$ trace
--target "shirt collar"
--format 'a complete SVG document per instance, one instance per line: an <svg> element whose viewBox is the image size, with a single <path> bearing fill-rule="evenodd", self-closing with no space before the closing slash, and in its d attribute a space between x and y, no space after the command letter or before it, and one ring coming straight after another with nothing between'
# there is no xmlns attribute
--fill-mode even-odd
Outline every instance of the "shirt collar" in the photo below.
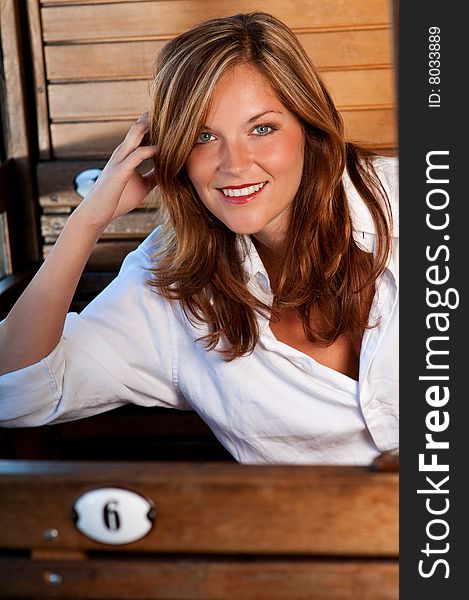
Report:
<svg viewBox="0 0 469 600"><path fill-rule="evenodd" d="M263 275L268 279L268 274L260 258L256 248L250 236L251 235L238 235L237 240L238 248L240 252L241 258L244 264L244 269L248 276L248 282L259 273Z"/></svg>
<svg viewBox="0 0 469 600"><path fill-rule="evenodd" d="M391 255L388 260L387 267L393 276L397 285L398 277L398 257L397 253L399 236L399 222L397 176L397 158L383 158L376 161L374 166L388 198L392 217L392 244ZM355 241L363 250L374 253L376 240L376 232L374 223L370 212L364 201L353 184L347 172L343 176L343 182L347 197L352 220ZM396 169L394 173L390 173L391 169Z"/></svg>

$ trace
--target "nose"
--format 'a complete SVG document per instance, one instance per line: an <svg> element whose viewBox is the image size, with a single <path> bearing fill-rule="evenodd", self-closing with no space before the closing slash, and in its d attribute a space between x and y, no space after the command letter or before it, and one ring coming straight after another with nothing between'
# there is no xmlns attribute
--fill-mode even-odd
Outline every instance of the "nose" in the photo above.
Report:
<svg viewBox="0 0 469 600"><path fill-rule="evenodd" d="M253 161L250 147L241 140L233 140L231 141L225 141L222 146L219 166L219 170L223 173L231 174L235 175L243 173L249 169Z"/></svg>

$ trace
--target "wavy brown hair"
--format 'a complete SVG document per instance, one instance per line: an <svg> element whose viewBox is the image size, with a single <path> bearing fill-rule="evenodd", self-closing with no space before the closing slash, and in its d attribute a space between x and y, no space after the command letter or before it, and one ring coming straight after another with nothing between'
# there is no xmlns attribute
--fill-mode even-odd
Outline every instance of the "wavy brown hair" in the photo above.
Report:
<svg viewBox="0 0 469 600"><path fill-rule="evenodd" d="M295 35L280 21L267 13L255 12L206 21L171 40L157 56L152 86L151 141L158 148L155 160L160 199L159 208L164 242L152 272L151 282L165 298L179 301L188 321L205 323L209 333L201 338L209 349L219 349L228 361L253 351L259 335L256 313L275 319L283 306L294 307L302 320L308 340L329 344L345 333L362 330L367 326L370 294L389 257L391 242L389 202L373 167L373 154L345 140L342 120L322 80ZM185 163L203 127L215 86L228 70L242 63L252 65L264 76L284 106L298 118L303 127L305 143L303 176L295 197L281 265L274 285L275 295L274 305L269 307L249 291L240 250L243 240L210 213L198 197L186 171ZM364 252L354 241L352 222L342 178L345 169L368 208L374 222L377 238L374 254ZM320 313L321 321L312 317Z"/></svg>

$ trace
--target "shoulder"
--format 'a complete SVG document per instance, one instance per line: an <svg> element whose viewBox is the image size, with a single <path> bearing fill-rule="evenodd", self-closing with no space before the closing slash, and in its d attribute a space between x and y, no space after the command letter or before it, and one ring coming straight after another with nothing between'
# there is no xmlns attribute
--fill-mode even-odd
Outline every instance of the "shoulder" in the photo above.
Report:
<svg viewBox="0 0 469 600"><path fill-rule="evenodd" d="M373 162L373 166L379 179L385 188L391 202L393 198L398 199L399 187L398 183L399 181L399 161L398 157L389 157L379 156Z"/></svg>
<svg viewBox="0 0 469 600"><path fill-rule="evenodd" d="M121 266L119 277L136 275L139 271L141 275L144 272L148 273L149 269L155 264L155 255L163 248L163 240L160 227L156 227L139 245L136 249L129 253L125 258Z"/></svg>
<svg viewBox="0 0 469 600"><path fill-rule="evenodd" d="M135 251L145 257L150 261L153 259L154 255L162 250L164 246L164 241L161 226L157 226L141 243Z"/></svg>
<svg viewBox="0 0 469 600"><path fill-rule="evenodd" d="M399 190L398 177L399 163L397 157L377 156L372 163L373 168L378 179L387 195L392 216L393 226L393 237L399 237ZM364 201L355 187L352 183L347 172L344 175L344 184L348 199L350 209L356 230L374 233L374 225L368 209Z"/></svg>
<svg viewBox="0 0 469 600"><path fill-rule="evenodd" d="M399 237L399 161L398 157L386 157L377 157L373 162L374 169L387 195L390 206L393 222L393 233L395 237Z"/></svg>

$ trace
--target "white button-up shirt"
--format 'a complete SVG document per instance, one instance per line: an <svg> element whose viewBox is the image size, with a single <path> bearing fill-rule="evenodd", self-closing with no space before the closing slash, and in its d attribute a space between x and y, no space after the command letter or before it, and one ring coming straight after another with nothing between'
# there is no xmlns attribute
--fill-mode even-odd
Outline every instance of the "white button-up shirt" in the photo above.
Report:
<svg viewBox="0 0 469 600"><path fill-rule="evenodd" d="M206 332L205 327L188 324L178 303L165 300L147 285L152 252L159 241L156 229L137 249L126 257L118 277L79 314L71 313L67 316L62 339L52 353L38 363L0 377L0 424L5 427L34 426L86 417L127 403L195 410L237 461L244 463L327 464L367 465L382 451L398 448L398 287L397 159L381 158L376 161L377 171L391 201L394 221L393 252L387 268L378 281L369 320L376 326L366 330L362 340L358 382L322 364L307 355L277 340L270 329L268 319L259 317L260 338L252 355L225 362L218 351L208 351L196 340ZM346 175L344 180L353 217L355 239L365 250L374 251L374 223L363 201ZM247 250L244 260L250 290L269 305L273 298L267 273L250 239L245 237Z"/></svg>

